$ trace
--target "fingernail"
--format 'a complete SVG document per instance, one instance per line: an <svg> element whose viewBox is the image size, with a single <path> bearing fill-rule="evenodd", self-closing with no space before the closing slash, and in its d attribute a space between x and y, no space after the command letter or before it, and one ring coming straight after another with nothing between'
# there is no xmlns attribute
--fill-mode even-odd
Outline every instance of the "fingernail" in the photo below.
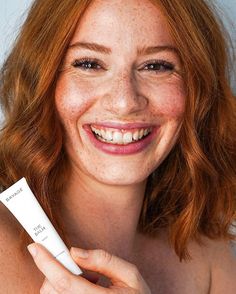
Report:
<svg viewBox="0 0 236 294"><path fill-rule="evenodd" d="M32 244L28 245L27 248L29 252L32 256L33 257L35 257L37 253L37 250L35 245L34 244L33 242Z"/></svg>
<svg viewBox="0 0 236 294"><path fill-rule="evenodd" d="M89 252L87 250L79 248L72 247L71 249L71 253L76 257L83 258L85 259L89 257Z"/></svg>

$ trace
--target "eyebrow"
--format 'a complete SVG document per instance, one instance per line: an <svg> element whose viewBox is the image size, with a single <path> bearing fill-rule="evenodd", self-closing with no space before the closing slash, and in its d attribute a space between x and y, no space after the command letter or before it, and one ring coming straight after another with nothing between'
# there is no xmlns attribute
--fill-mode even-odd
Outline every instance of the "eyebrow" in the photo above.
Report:
<svg viewBox="0 0 236 294"><path fill-rule="evenodd" d="M179 50L175 47L170 45L164 45L160 46L156 46L146 47L139 48L137 52L139 56L140 55L147 55L160 52L165 51L171 51L177 54L179 54Z"/></svg>
<svg viewBox="0 0 236 294"><path fill-rule="evenodd" d="M72 48L79 48L86 49L98 52L105 54L111 54L112 52L111 48L95 43L81 42L76 42L70 45L69 44L69 49ZM177 54L179 54L179 52L177 48L173 46L169 45L163 45L159 46L155 46L138 48L137 52L139 56L140 55L148 55L156 53L163 51L171 51Z"/></svg>
<svg viewBox="0 0 236 294"><path fill-rule="evenodd" d="M78 48L87 49L94 51L95 51L106 54L110 54L112 51L111 49L102 45L95 43L80 42L76 42L72 44L68 47L70 48L74 48L74 47Z"/></svg>

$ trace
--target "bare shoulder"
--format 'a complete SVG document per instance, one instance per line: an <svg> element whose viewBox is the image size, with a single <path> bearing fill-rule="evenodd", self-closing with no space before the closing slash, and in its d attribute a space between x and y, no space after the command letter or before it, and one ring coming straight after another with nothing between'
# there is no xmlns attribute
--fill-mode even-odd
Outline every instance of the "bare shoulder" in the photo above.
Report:
<svg viewBox="0 0 236 294"><path fill-rule="evenodd" d="M8 213L7 209L0 202L0 265L1 263L0 272L1 270L0 280L4 276L7 271L12 265L15 262L13 261L19 258L19 257L17 253L19 250L19 241L18 243L19 234L20 230L18 225L11 213Z"/></svg>
<svg viewBox="0 0 236 294"><path fill-rule="evenodd" d="M152 255L148 262L149 266L153 262L153 267L157 268L153 277L153 283L157 282L157 276L160 277L159 288L153 288L160 293L185 293L220 294L224 293L231 294L236 294L236 245L229 241L221 240L212 240L202 236L202 243L198 243L194 241L190 242L188 248L191 258L190 260L184 261L180 261L173 248L168 245L167 237L161 238L152 243L152 249L148 252L152 252Z"/></svg>
<svg viewBox="0 0 236 294"><path fill-rule="evenodd" d="M208 240L206 243L207 251L211 264L211 289L210 294L218 294L223 293L232 294L236 293L236 278L235 280L236 274L236 244L231 241L219 240Z"/></svg>
<svg viewBox="0 0 236 294"><path fill-rule="evenodd" d="M209 292L211 281L211 271L210 260L204 247L195 242L191 242L188 248L191 258L184 260L180 260L175 251L168 241L168 234L164 230L158 237L147 243L148 244L145 248L146 255L142 259L142 263L139 267L143 276L150 286L153 293L194 294L209 294Z"/></svg>
<svg viewBox="0 0 236 294"><path fill-rule="evenodd" d="M0 293L17 293L21 294L34 293L39 293L39 287L36 292L38 282L32 283L32 281L36 281L42 279L42 277L38 276L37 270L30 258L31 258L27 252L28 251L23 252L20 247L19 237L20 231L20 226L11 213L0 203Z"/></svg>

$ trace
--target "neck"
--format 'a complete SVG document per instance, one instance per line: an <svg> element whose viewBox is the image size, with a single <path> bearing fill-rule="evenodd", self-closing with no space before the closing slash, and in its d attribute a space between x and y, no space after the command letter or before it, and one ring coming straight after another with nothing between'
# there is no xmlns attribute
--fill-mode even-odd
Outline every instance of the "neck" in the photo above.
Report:
<svg viewBox="0 0 236 294"><path fill-rule="evenodd" d="M146 181L144 182L128 186L122 186L106 185L90 179L85 175L78 177L72 176L62 197L61 206L61 215L64 222L66 232L73 246L90 249L103 249L122 258L130 259L134 251L138 236L137 227L144 197Z"/></svg>

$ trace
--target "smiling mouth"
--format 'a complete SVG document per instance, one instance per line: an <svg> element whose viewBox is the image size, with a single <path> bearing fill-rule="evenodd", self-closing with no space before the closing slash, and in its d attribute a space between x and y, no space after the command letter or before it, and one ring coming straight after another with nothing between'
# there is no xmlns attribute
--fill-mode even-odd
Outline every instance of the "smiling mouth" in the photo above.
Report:
<svg viewBox="0 0 236 294"><path fill-rule="evenodd" d="M96 138L97 139L102 142L104 142L110 144L123 145L127 145L135 142L140 141L147 137L152 131L152 127L146 128L139 128L126 130L124 129L104 128L98 128L91 125L90 127L92 132Z"/></svg>

